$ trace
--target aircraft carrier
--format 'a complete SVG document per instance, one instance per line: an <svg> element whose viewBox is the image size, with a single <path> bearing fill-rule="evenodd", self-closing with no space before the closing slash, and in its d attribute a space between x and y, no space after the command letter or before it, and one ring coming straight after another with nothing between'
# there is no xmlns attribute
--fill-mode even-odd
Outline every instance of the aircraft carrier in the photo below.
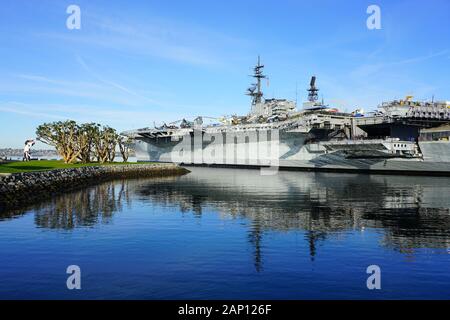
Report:
<svg viewBox="0 0 450 320"><path fill-rule="evenodd" d="M245 116L232 115L215 118L200 116L191 121L184 119L157 127L132 130L122 133L135 140L135 148L138 161L172 162L187 165L249 167L277 169L358 172L424 175L450 175L450 101L414 101L412 96L383 103L373 112L366 113L360 108L350 113L341 112L319 100L316 76L312 76L308 92L308 98L299 111L296 102L285 99L265 99L262 90L262 80L267 77L263 72L264 67L258 57L258 63L253 69L254 84L245 93L251 97L251 111Z"/></svg>

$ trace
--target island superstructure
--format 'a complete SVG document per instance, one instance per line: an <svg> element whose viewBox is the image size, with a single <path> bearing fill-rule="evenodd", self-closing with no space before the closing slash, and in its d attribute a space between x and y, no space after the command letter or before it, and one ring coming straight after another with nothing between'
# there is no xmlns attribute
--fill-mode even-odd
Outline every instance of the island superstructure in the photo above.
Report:
<svg viewBox="0 0 450 320"><path fill-rule="evenodd" d="M264 67L258 57L258 64L252 69L255 82L245 93L251 97L251 110L247 115L239 116L235 115L216 119L216 123L205 124L204 120L211 117L199 116L191 122L185 119L158 127L134 130L123 132L136 141L135 149L138 161L174 162L189 165L260 167L270 166L287 169L393 173L450 175L450 101L414 101L412 97L382 103L375 112L366 113L360 108L350 113L342 112L319 101L315 75L312 77L308 91L308 99L298 111L296 102L285 99L265 99L262 90L262 80L266 77L263 71Z"/></svg>

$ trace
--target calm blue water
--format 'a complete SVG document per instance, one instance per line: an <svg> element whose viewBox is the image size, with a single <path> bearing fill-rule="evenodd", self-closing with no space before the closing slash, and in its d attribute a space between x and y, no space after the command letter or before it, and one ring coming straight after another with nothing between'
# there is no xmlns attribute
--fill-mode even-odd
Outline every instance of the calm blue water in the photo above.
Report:
<svg viewBox="0 0 450 320"><path fill-rule="evenodd" d="M190 174L178 178L118 181L99 185L82 191L68 194L25 210L0 213L0 298L129 299L312 299L450 298L450 178L437 178L283 172L273 176L261 176L258 170L243 170L194 168ZM77 264L81 269L81 290L67 290L66 285L66 267ZM381 269L381 290L368 290L366 286L366 267L377 264Z"/></svg>

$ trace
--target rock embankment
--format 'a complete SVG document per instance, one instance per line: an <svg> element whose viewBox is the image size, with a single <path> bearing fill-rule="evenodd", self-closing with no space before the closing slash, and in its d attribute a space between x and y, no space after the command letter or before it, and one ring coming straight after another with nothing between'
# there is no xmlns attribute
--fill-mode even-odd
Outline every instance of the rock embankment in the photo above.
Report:
<svg viewBox="0 0 450 320"><path fill-rule="evenodd" d="M8 208L15 208L27 205L43 199L47 199L53 196L85 187L98 182L116 179L150 177L161 177L186 174L188 170L173 164L133 164L129 165L113 165L84 167L20 173L16 173L8 175L0 175L0 210Z"/></svg>

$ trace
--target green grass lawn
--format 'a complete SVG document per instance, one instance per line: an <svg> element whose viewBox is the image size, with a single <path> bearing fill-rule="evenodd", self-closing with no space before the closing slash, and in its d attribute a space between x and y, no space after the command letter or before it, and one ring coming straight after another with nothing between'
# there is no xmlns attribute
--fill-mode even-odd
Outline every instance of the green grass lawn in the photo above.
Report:
<svg viewBox="0 0 450 320"><path fill-rule="evenodd" d="M37 171L57 169L69 168L73 168L87 166L97 166L101 164L95 163L83 164L79 163L71 164L66 164L62 161L56 160L37 160L33 161L25 162L19 161L3 163L0 163L0 173L13 173L24 172ZM101 165L111 165L132 164L136 164L134 163L115 162L113 163L106 163Z"/></svg>

